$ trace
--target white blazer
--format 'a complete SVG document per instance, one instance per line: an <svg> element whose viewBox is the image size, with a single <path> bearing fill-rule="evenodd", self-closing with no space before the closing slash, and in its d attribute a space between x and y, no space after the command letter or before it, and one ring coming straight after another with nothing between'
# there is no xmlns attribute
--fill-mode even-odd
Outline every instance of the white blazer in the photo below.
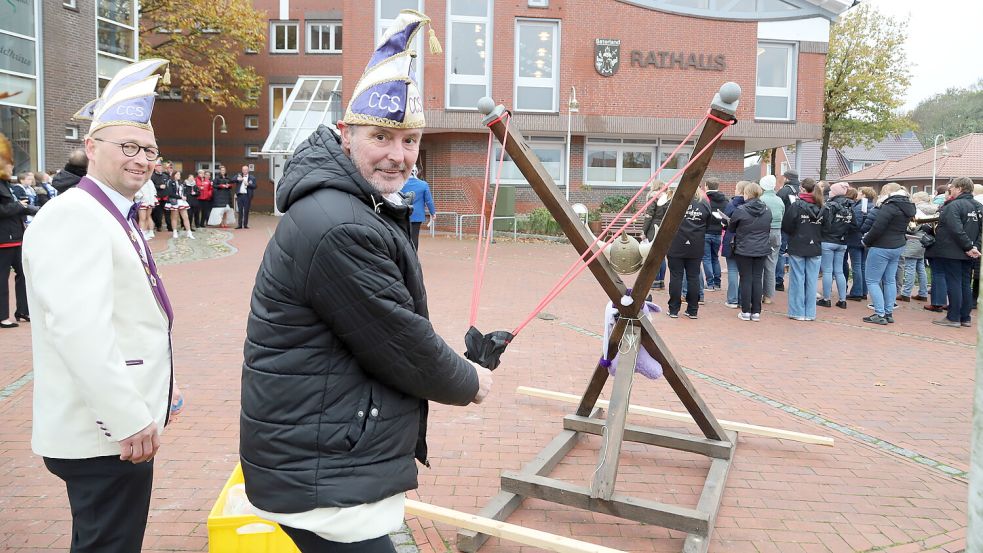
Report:
<svg viewBox="0 0 983 553"><path fill-rule="evenodd" d="M23 241L23 261L32 320L34 387L32 448L35 453L51 458L76 459L121 454L118 442L138 432L155 420L161 432L166 419L172 375L168 322L149 285L143 265L126 232L116 219L86 191L72 188L47 203L28 228Z"/></svg>

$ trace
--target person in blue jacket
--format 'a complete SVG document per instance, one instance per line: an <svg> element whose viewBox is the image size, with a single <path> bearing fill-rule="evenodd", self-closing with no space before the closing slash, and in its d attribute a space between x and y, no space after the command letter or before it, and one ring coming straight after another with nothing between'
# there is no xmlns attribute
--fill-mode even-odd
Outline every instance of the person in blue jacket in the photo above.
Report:
<svg viewBox="0 0 983 553"><path fill-rule="evenodd" d="M414 167L411 171L411 176L404 185L401 191L404 196L411 197L412 207L412 211L410 217L412 242L417 250L419 247L419 240L420 228L426 218L424 207L428 210L431 219L427 224L428 228L432 223L432 219L436 211L435 206L428 183L425 181L417 178L417 169Z"/></svg>

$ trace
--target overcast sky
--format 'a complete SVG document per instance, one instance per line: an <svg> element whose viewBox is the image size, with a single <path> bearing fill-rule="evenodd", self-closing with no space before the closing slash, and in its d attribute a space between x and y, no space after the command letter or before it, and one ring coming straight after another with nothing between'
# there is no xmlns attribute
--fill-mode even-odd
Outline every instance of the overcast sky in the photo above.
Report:
<svg viewBox="0 0 983 553"><path fill-rule="evenodd" d="M907 48L908 58L912 65L912 78L905 105L905 109L912 109L921 101L951 87L965 88L983 78L983 40L980 28L983 23L983 0L865 0L883 13L896 18L909 18Z"/></svg>

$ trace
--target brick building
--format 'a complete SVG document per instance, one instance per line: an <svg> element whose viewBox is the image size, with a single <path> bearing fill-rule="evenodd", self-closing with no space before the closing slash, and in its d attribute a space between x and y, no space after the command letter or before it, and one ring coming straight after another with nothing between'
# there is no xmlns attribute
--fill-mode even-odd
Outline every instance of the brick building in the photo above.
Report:
<svg viewBox="0 0 983 553"><path fill-rule="evenodd" d="M422 36L418 49L428 126L419 161L425 177L431 184L439 210L474 214L479 208L488 137L475 104L485 94L513 111L514 120L561 188L569 181L571 201L597 205L607 195L633 193L652 173L706 111L715 91L726 81L735 81L743 88L738 125L728 130L707 173L721 179L726 189L742 178L745 153L819 138L821 132L823 79L830 24L848 5L838 0L422 0L255 0L254 5L270 14L270 38L267 51L243 57L270 80L254 112L228 114L229 134L222 136L219 158L232 168L265 141L282 100L298 76L341 77L340 96L330 109L337 113L345 106L382 30L401 8L421 9L431 17L445 52L431 55ZM210 157L210 116L204 109L181 106L181 117L154 116L162 146L172 158L197 165ZM502 172L502 183L516 186L516 211L526 212L537 206L539 201L508 159ZM282 158L254 158L262 189L255 205L268 207ZM332 44L330 52L313 54L325 40L321 25L344 27L346 45ZM686 145L680 163L666 168L660 176L667 179L693 151ZM249 114L257 117L258 128L244 129ZM161 102L158 113L177 113ZM570 109L575 94L577 111Z"/></svg>
<svg viewBox="0 0 983 553"><path fill-rule="evenodd" d="M98 96L102 86L121 68L135 60L137 52L137 0L11 0L0 4L0 131L10 138L14 149L15 172L30 170L58 169L63 166L70 151L81 146L87 127L71 120L71 116L86 103Z"/></svg>

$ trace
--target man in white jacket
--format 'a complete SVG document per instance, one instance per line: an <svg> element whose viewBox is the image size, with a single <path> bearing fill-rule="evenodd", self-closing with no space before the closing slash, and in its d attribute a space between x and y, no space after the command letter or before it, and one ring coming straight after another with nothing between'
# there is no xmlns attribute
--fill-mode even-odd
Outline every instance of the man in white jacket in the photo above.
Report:
<svg viewBox="0 0 983 553"><path fill-rule="evenodd" d="M167 61L146 59L121 71L106 87L102 97L86 106L76 117L93 120L84 144L90 170L77 186L52 200L24 237L24 264L33 318L34 389L32 450L43 457L48 471L65 481L73 518L72 553L106 552L137 553L141 550L151 496L154 457L160 446L159 436L171 413L179 412L183 399L174 385L170 337L173 312L148 247L136 225L135 196L147 180L159 153L150 120L157 77Z"/></svg>

